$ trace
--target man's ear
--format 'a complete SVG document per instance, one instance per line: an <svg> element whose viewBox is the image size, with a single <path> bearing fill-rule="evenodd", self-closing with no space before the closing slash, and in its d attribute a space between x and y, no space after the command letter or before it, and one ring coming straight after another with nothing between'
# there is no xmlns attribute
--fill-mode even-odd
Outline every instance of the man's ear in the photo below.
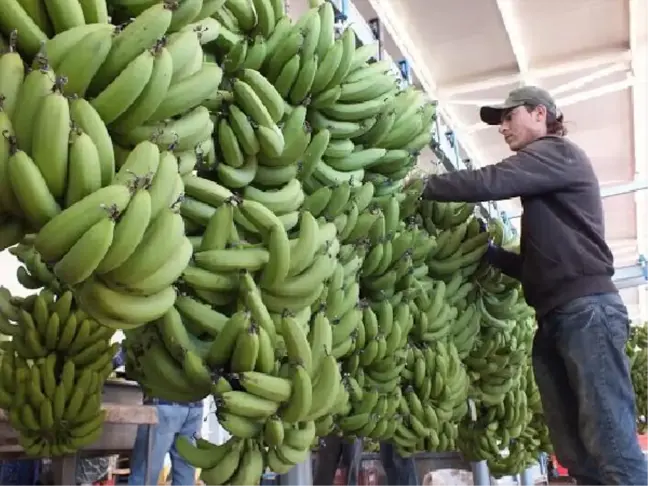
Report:
<svg viewBox="0 0 648 486"><path fill-rule="evenodd" d="M547 108L543 105L537 105L534 110L536 121L543 121L547 119Z"/></svg>

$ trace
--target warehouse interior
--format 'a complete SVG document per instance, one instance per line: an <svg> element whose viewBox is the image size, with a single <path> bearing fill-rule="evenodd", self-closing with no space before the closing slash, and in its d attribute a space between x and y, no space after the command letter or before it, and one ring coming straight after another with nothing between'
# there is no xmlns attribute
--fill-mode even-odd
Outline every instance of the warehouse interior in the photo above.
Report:
<svg viewBox="0 0 648 486"><path fill-rule="evenodd" d="M375 45L374 60L389 62L403 87L416 86L437 106L429 143L418 152L414 173L421 174L475 169L507 159L510 153L497 128L480 122L478 107L502 102L511 90L524 85L537 85L551 92L564 114L570 138L588 153L600 183L605 219L605 237L615 257L615 281L634 325L639 326L648 320L648 89L648 3L643 0L574 0L570 2L519 0L427 0L325 0L334 6L338 33L347 28L353 30L357 45ZM490 474L486 460L468 460L458 451L416 453L420 485L527 486L549 484L545 464L533 464L515 475ZM488 220L499 220L509 242L518 239L522 206L517 199L479 204L475 214ZM285 474L266 473L262 486L313 486L317 455L315 451ZM226 443L233 435L219 424L218 400L209 395L204 400L204 416L200 435L216 445ZM35 292L18 281L16 273L23 263L7 250L1 252L2 284L13 296L26 298ZM378 453L364 452L363 461L368 464L359 486L388 486ZM307 0L285 0L287 14L296 21L318 3ZM66 478L78 463L56 460L56 474ZM110 481L91 483L100 486L124 484L117 473ZM5 20L0 11L0 33L7 36ZM125 338L119 329L111 338L116 343ZM4 461L3 444L0 438L0 462ZM461 471L454 476L444 476L448 470ZM476 405L470 397L468 406L471 411ZM5 460L13 458L15 445ZM169 469L170 459L167 455L165 471ZM110 5L111 0L96 0Z"/></svg>

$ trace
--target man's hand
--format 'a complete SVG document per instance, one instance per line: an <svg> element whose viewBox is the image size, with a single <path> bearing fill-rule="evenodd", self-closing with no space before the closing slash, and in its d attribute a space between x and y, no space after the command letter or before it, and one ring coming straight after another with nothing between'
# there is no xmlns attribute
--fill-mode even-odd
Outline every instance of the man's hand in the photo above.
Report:
<svg viewBox="0 0 648 486"><path fill-rule="evenodd" d="M491 265L499 269L505 274L510 277L519 280L521 279L521 275L522 259L520 255L504 249L494 243L491 236L489 234L488 243L488 247L486 252L483 257L484 260ZM483 220L479 219L480 232L488 231L487 223Z"/></svg>
<svg viewBox="0 0 648 486"><path fill-rule="evenodd" d="M493 242L492 238L489 234L488 243L488 248L483 258L490 263L491 261L491 257L497 247ZM479 221L480 233L488 232L488 228L486 220L480 218Z"/></svg>

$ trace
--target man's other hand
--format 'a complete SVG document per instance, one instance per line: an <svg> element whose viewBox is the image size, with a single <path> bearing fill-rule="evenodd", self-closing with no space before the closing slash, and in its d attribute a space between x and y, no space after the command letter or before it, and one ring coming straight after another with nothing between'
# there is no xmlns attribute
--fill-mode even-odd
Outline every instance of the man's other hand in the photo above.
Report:
<svg viewBox="0 0 648 486"><path fill-rule="evenodd" d="M486 262L491 263L491 258L496 251L498 247L494 244L491 236L489 236L488 241L488 248L483 258ZM488 232L488 225L485 220L480 218L479 221L480 232Z"/></svg>

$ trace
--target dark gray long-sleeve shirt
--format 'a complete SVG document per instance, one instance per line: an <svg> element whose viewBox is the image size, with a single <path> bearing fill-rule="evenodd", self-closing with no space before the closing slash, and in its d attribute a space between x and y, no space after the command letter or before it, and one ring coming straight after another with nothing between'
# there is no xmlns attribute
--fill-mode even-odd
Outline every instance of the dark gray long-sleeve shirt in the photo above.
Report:
<svg viewBox="0 0 648 486"><path fill-rule="evenodd" d="M527 302L534 307L540 316L563 304L581 296L617 291L611 279L614 271L612 254L604 239L604 221L599 185L590 161L582 149L564 137L546 136L535 141L502 162L475 170L467 170L429 177L422 197L429 200L477 202L521 197L523 209L520 252L519 256L501 249L492 253L492 262L510 276L521 280Z"/></svg>
<svg viewBox="0 0 648 486"><path fill-rule="evenodd" d="M521 280L522 260L521 255L499 247L492 246L487 253L488 262L500 269L503 273L518 280Z"/></svg>

